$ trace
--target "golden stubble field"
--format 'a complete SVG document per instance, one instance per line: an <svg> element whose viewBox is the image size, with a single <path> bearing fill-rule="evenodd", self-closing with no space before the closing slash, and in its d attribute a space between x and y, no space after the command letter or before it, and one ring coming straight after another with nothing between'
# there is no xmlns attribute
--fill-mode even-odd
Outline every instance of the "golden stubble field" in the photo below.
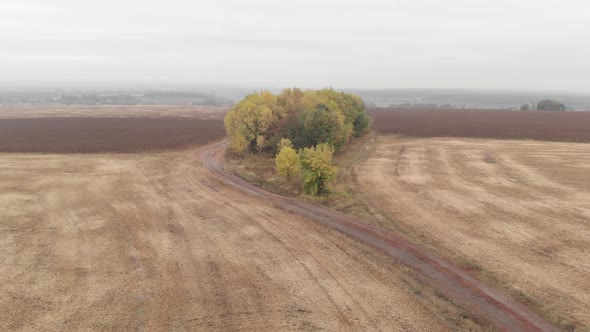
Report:
<svg viewBox="0 0 590 332"><path fill-rule="evenodd" d="M479 327L468 319L462 319L462 310L433 295L432 290L416 281L411 273L388 258L338 232L273 207L270 203L246 195L218 182L197 158L198 144L190 148L166 152L75 154L23 153L0 153L0 330L154 330L419 330L437 331ZM54 116L64 117L83 112L93 118L99 110L69 108ZM49 111L42 108L24 114L25 118L47 117ZM143 117L152 107L131 108L131 116ZM107 108L106 112L122 113L125 108ZM168 116L165 108L157 108ZM193 115L199 109L189 109Z"/></svg>
<svg viewBox="0 0 590 332"><path fill-rule="evenodd" d="M452 258L471 269L483 279L500 286L520 300L534 307L562 326L590 326L590 144L529 141L437 138L403 138L385 135L377 137L376 145L369 158L356 169L356 183L365 202L372 207L381 225L401 231L434 251Z"/></svg>
<svg viewBox="0 0 590 332"><path fill-rule="evenodd" d="M94 155L88 156L0 154L0 324L1 330L217 330L275 330L286 329L309 330L439 330L452 328L436 307L418 298L407 283L408 275L384 256L372 252L340 234L241 194L218 183L198 163L192 152L151 155Z"/></svg>

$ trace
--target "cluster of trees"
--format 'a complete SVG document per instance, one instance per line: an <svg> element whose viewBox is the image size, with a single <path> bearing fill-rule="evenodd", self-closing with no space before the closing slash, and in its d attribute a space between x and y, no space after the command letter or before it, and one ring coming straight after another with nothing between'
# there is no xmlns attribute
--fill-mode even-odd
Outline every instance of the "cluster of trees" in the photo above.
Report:
<svg viewBox="0 0 590 332"><path fill-rule="evenodd" d="M558 101L548 99L540 101L537 105L537 110L561 111L565 111L565 105L562 103Z"/></svg>
<svg viewBox="0 0 590 332"><path fill-rule="evenodd" d="M343 148L352 138L362 136L369 128L369 118L366 113L364 103L360 97L328 89L303 91L296 88L283 90L281 94L275 95L267 91L251 94L234 106L224 119L225 128L230 139L230 149L237 154L266 151L277 154L276 161L277 170L289 179L301 175L305 192L316 194L322 191L326 184L334 180L336 176L336 168L332 165L333 153Z"/></svg>
<svg viewBox="0 0 590 332"><path fill-rule="evenodd" d="M288 139L283 139L280 144L280 149L275 158L276 167L279 174L284 176L289 180L296 176L301 176L304 191L309 194L316 195L324 190L327 185L335 180L338 170L332 163L334 150L328 143L321 143L316 146L308 147L300 149L298 154Z"/></svg>
<svg viewBox="0 0 590 332"><path fill-rule="evenodd" d="M522 110L531 110L531 105L533 110L557 111L564 111L566 108L564 104L558 101L549 99L545 99L536 104L523 104L520 108Z"/></svg>
<svg viewBox="0 0 590 332"><path fill-rule="evenodd" d="M59 103L69 105L77 104L82 105L136 105L137 101L136 97L128 94L110 95L86 94L81 95L62 95L59 100Z"/></svg>
<svg viewBox="0 0 590 332"><path fill-rule="evenodd" d="M328 89L303 91L294 87L294 89L285 89L279 96L267 91L251 94L234 106L224 119L226 131L231 140L231 149L237 153L265 151L277 152L279 142L284 138L290 139L295 149L313 146L322 143L326 143L332 146L337 151L347 144L353 136L362 136L369 126L369 119L364 110L364 104L360 97Z"/></svg>

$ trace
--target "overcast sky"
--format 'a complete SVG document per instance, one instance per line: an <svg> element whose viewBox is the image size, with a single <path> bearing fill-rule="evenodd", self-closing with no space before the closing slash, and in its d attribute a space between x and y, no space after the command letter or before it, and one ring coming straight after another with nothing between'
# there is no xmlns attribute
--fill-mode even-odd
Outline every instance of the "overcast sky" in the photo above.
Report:
<svg viewBox="0 0 590 332"><path fill-rule="evenodd" d="M160 1L138 0L0 0L0 80L3 84L42 83L78 83L121 85L192 85L215 84L270 87L297 86L308 88L331 86L337 88L480 88L575 91L590 92L590 0L382 0L347 1L297 0L204 1L174 0Z"/></svg>

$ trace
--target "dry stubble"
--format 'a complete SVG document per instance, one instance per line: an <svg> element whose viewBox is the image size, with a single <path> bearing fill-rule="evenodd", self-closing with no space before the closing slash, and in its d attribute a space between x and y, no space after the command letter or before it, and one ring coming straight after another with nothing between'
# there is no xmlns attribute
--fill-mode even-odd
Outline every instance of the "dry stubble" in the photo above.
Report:
<svg viewBox="0 0 590 332"><path fill-rule="evenodd" d="M590 327L590 176L590 144L464 139L416 139L379 136L375 153L358 168L358 183L365 198L391 222L381 221L382 225L403 230L417 241L470 266L484 278L488 277L500 282L506 289L536 307L563 326L574 323Z"/></svg>

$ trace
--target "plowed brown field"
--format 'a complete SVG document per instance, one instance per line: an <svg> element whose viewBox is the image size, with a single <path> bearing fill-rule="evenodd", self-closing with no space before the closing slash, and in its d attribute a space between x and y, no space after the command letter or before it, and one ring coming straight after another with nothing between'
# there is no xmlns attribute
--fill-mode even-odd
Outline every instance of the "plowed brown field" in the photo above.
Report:
<svg viewBox="0 0 590 332"><path fill-rule="evenodd" d="M74 153L123 152L139 152L178 149L197 146L218 140L225 136L223 121L227 108L218 107L162 106L60 106L26 107L0 107L0 152Z"/></svg>
<svg viewBox="0 0 590 332"><path fill-rule="evenodd" d="M218 140L225 136L222 119L205 119L172 117L150 118L137 117L127 118L77 118L65 117L56 118L0 119L0 152L74 153L123 152L138 152L180 149L204 144Z"/></svg>
<svg viewBox="0 0 590 332"><path fill-rule="evenodd" d="M590 326L590 175L590 144L467 139L417 138L401 138L389 136L378 136L376 150L357 170L357 184L365 201L375 209L381 225L408 234L416 241L469 267L483 279L494 282L524 302L536 308L563 327Z"/></svg>
<svg viewBox="0 0 590 332"><path fill-rule="evenodd" d="M557 141L590 142L590 112L575 112L527 111L455 109L451 110L437 109L369 109L368 113L373 119L373 128L380 133L393 133L425 137L466 137L512 139L532 139Z"/></svg>

